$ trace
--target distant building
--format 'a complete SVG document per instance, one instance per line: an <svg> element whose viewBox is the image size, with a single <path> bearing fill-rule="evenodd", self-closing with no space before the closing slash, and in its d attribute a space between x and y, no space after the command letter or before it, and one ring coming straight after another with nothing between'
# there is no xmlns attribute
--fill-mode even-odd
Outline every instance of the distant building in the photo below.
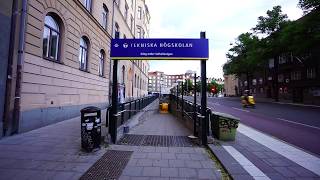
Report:
<svg viewBox="0 0 320 180"><path fill-rule="evenodd" d="M224 78L224 92L226 96L238 96L239 94L238 82L238 78L234 75L225 75Z"/></svg>
<svg viewBox="0 0 320 180"><path fill-rule="evenodd" d="M148 89L149 93L159 93L164 89L171 88L176 85L177 85L178 81L182 81L185 79L184 74L172 75L167 75L163 73L165 72L155 71L153 72L149 72L149 76L148 85L149 83Z"/></svg>

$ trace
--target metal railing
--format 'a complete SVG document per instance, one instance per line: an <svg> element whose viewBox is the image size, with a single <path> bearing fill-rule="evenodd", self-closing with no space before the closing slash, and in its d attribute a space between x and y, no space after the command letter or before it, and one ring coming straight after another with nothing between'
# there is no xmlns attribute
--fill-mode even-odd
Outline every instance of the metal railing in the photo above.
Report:
<svg viewBox="0 0 320 180"><path fill-rule="evenodd" d="M206 113L205 117L202 116L201 111L201 105L197 104L188 100L182 98L172 94L170 96L170 107L171 113L181 119L189 125L191 126L191 127L194 131L194 135L198 137L200 130L201 132L201 121L206 123L207 130L206 134L208 135L210 132L211 127L211 123L208 123L212 120L213 116L213 113L211 109L207 107L206 109ZM205 120L202 119L206 118L205 119Z"/></svg>
<svg viewBox="0 0 320 180"><path fill-rule="evenodd" d="M117 127L121 126L122 125L139 112L141 112L144 108L150 104L156 99L159 97L156 95L151 95L153 96L149 96L138 99L132 100L118 105L118 110ZM111 117L111 110L112 106L109 106L107 109L106 120L106 127L110 126L109 125L109 121Z"/></svg>

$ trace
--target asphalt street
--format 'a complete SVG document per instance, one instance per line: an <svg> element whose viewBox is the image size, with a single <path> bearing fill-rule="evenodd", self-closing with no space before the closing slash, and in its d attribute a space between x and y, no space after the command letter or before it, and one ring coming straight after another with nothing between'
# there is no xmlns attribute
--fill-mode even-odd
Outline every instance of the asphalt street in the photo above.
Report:
<svg viewBox="0 0 320 180"><path fill-rule="evenodd" d="M267 102L257 102L256 108L243 108L240 101L240 98L229 98L223 97L219 98L215 97L208 97L208 106L214 111L228 113L241 119L241 123L247 125L279 139L301 148L314 154L320 157L320 107L309 107ZM190 100L193 100L193 97L185 97ZM200 104L200 97L198 97L199 102Z"/></svg>

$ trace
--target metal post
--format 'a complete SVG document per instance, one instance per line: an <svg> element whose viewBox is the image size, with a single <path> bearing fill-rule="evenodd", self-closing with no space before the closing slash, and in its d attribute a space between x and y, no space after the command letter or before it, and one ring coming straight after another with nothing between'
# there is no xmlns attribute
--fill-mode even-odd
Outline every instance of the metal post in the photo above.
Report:
<svg viewBox="0 0 320 180"><path fill-rule="evenodd" d="M201 135L202 145L207 145L207 127L206 129L207 121L206 115L207 101L206 89L207 85L206 80L206 60L201 60L201 113L202 117L201 122ZM206 37L206 33L201 31L200 36L201 39L205 39Z"/></svg>
<svg viewBox="0 0 320 180"><path fill-rule="evenodd" d="M198 136L197 130L197 126L196 128L197 124L196 122L197 120L197 106L196 108L197 104L196 89L197 85L196 81L197 79L196 72L194 75L194 108L193 106L194 110L194 117L193 115L194 124L193 122L194 128L194 136Z"/></svg>
<svg viewBox="0 0 320 180"><path fill-rule="evenodd" d="M177 89L176 100L177 110L178 108L178 102L179 90L179 86L177 84Z"/></svg>
<svg viewBox="0 0 320 180"><path fill-rule="evenodd" d="M181 92L182 96L181 103L181 116L183 119L184 115L183 112L184 114L184 83L182 80L181 84L181 88L182 88Z"/></svg>
<svg viewBox="0 0 320 180"><path fill-rule="evenodd" d="M112 91L112 105L111 114L110 125L109 129L112 142L115 143L116 143L117 135L117 120L118 116L117 112L118 110L118 82L117 78L118 60L116 59L114 60L113 61L113 72ZM119 37L119 32L116 32L115 37L117 40Z"/></svg>

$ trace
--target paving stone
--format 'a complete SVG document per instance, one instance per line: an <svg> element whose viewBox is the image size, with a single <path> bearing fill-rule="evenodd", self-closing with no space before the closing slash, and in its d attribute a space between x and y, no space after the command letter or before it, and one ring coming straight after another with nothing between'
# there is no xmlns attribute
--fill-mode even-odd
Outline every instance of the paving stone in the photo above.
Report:
<svg viewBox="0 0 320 180"><path fill-rule="evenodd" d="M130 180L130 176L120 176L118 180Z"/></svg>
<svg viewBox="0 0 320 180"><path fill-rule="evenodd" d="M135 164L138 166L152 166L153 162L153 160L149 159L138 159L137 163Z"/></svg>
<svg viewBox="0 0 320 180"><path fill-rule="evenodd" d="M131 177L130 180L149 180L151 178L147 177Z"/></svg>
<svg viewBox="0 0 320 180"><path fill-rule="evenodd" d="M180 153L176 154L177 159L184 160L191 160L190 155L188 154L181 154L183 153L179 154Z"/></svg>
<svg viewBox="0 0 320 180"><path fill-rule="evenodd" d="M195 151L193 147L183 147L182 149L182 153L195 153Z"/></svg>
<svg viewBox="0 0 320 180"><path fill-rule="evenodd" d="M186 166L184 162L184 160L169 160L169 166L172 167L186 167Z"/></svg>
<svg viewBox="0 0 320 180"><path fill-rule="evenodd" d="M198 177L196 169L188 168L179 168L179 176L182 178L196 178Z"/></svg>
<svg viewBox="0 0 320 180"><path fill-rule="evenodd" d="M198 178L201 179L215 179L215 178L217 179L216 175L214 171L210 169L198 169Z"/></svg>
<svg viewBox="0 0 320 180"><path fill-rule="evenodd" d="M169 167L169 161L167 160L153 160L153 162L152 166L161 167Z"/></svg>
<svg viewBox="0 0 320 180"><path fill-rule="evenodd" d="M148 152L148 153L152 152L152 153L156 152L156 147L152 147L146 146L148 147L143 147L142 150L142 152Z"/></svg>
<svg viewBox="0 0 320 180"><path fill-rule="evenodd" d="M171 178L157 177L151 177L150 180L171 180Z"/></svg>
<svg viewBox="0 0 320 180"><path fill-rule="evenodd" d="M148 176L152 177L157 176L155 177L160 177L160 167L144 167L143 170L143 176Z"/></svg>
<svg viewBox="0 0 320 180"><path fill-rule="evenodd" d="M182 153L182 149L184 148L180 147L169 147L169 153Z"/></svg>
<svg viewBox="0 0 320 180"><path fill-rule="evenodd" d="M214 169L215 167L215 165L213 161L211 160L207 160L205 161L200 161L201 164L203 168Z"/></svg>
<svg viewBox="0 0 320 180"><path fill-rule="evenodd" d="M156 147L156 152L164 153L168 153L169 151L169 147Z"/></svg>
<svg viewBox="0 0 320 180"><path fill-rule="evenodd" d="M127 164L127 166L136 166L139 159L130 159Z"/></svg>
<svg viewBox="0 0 320 180"><path fill-rule="evenodd" d="M201 161L189 160L185 160L185 163L186 167L191 168L203 168L201 163L199 162Z"/></svg>
<svg viewBox="0 0 320 180"><path fill-rule="evenodd" d="M202 154L193 154L189 153L191 160L204 160L209 159L209 158Z"/></svg>
<svg viewBox="0 0 320 180"><path fill-rule="evenodd" d="M176 154L174 153L161 153L161 159L176 159Z"/></svg>
<svg viewBox="0 0 320 180"><path fill-rule="evenodd" d="M137 167L127 166L124 170L122 174L122 175L127 176L142 176L143 172L143 167Z"/></svg>
<svg viewBox="0 0 320 180"><path fill-rule="evenodd" d="M148 153L147 158L152 159L161 159L161 153Z"/></svg>
<svg viewBox="0 0 320 180"><path fill-rule="evenodd" d="M134 152L131 157L134 159L140 159L147 158L147 153L143 152Z"/></svg>
<svg viewBox="0 0 320 180"><path fill-rule="evenodd" d="M161 177L179 177L179 169L177 168L161 168Z"/></svg>

